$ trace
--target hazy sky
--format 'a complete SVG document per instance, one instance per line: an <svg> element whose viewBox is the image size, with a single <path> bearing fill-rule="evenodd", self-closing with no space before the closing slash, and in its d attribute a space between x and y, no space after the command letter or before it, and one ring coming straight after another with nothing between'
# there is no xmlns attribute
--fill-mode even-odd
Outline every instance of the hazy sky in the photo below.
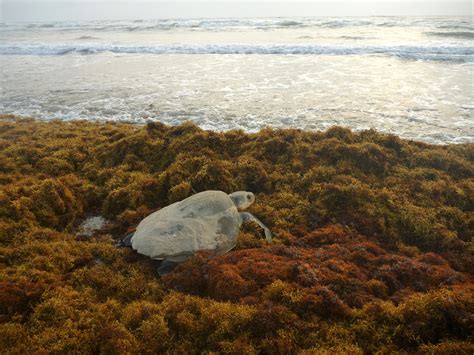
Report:
<svg viewBox="0 0 474 355"><path fill-rule="evenodd" d="M257 1L216 0L204 2L200 0L176 0L172 2L165 2L149 0L43 0L0 0L0 21L8 22L25 21L96 20L165 18L194 17L259 17L282 16L340 16L399 15L450 15L473 16L472 4L470 0L401 0L397 1L389 0L368 1L362 0L320 1L301 0L297 1L282 0L278 1L263 0Z"/></svg>

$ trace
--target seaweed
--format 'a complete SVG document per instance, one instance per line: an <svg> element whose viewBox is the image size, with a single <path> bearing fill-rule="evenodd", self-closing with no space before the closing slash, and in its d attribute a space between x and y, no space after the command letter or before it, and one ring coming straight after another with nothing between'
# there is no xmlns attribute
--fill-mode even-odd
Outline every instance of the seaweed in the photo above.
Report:
<svg viewBox="0 0 474 355"><path fill-rule="evenodd" d="M471 354L473 349L474 192L474 144L438 146L405 140L372 130L357 132L335 126L324 132L267 129L250 134L237 130L218 133L203 130L189 122L173 128L157 122L140 125L78 121L42 121L0 115L0 347L4 353L231 353L267 354L390 353L401 352ZM202 252L182 263L170 274L160 279L155 274L156 263L131 251L114 247L117 240L149 213L202 190L252 190L258 199L250 208L274 233L274 244L267 244L255 223L244 223L235 249L223 255ZM112 221L112 226L87 237L76 236L77 227L87 216L101 214Z"/></svg>

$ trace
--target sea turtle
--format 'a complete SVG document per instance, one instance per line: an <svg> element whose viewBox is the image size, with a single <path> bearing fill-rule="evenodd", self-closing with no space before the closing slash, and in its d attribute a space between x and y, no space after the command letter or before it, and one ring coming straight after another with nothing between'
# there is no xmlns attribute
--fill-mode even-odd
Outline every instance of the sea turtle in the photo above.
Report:
<svg viewBox="0 0 474 355"><path fill-rule="evenodd" d="M170 272L176 264L190 258L196 251L207 250L214 251L220 254L231 250L236 244L240 226L246 221L255 221L264 231L266 240L271 242L271 232L263 223L250 213L241 211L249 207L255 200L255 196L252 192L240 191L229 194L221 191L204 191L163 208L149 215L140 222L135 231L126 236L121 242L121 246L130 246L139 253L157 260L163 260L157 271L160 276Z"/></svg>

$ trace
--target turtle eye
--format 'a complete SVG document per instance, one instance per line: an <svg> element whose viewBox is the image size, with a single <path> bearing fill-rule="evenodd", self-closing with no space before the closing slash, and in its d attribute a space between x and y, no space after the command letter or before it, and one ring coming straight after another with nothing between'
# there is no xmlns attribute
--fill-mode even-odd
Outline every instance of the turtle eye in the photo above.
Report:
<svg viewBox="0 0 474 355"><path fill-rule="evenodd" d="M251 196L249 195L247 195L247 199L250 200L251 200Z"/></svg>

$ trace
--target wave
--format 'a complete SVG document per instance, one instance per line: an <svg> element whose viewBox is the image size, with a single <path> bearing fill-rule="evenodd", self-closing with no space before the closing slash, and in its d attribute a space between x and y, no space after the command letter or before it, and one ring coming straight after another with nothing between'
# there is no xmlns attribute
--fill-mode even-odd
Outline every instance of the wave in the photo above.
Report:
<svg viewBox="0 0 474 355"><path fill-rule="evenodd" d="M470 22L469 23L459 24L460 23L453 24L449 24L437 26L437 28L442 29L462 30L474 30L474 24Z"/></svg>
<svg viewBox="0 0 474 355"><path fill-rule="evenodd" d="M65 45L36 45L14 46L0 46L0 55L29 55L48 56L72 54L97 54L107 52L119 54L186 54L190 55L197 54L244 54L249 55L253 54L270 55L388 55L405 59L474 62L474 48L461 46L350 46L296 45L250 45L238 44L216 45L195 45L185 44L142 46L132 46L104 44L98 45L91 44Z"/></svg>
<svg viewBox="0 0 474 355"><path fill-rule="evenodd" d="M62 22L42 23L18 24L11 26L0 26L3 30L18 31L44 30L65 31L126 31L130 32L143 31L165 31L177 29L204 30L241 29L247 28L262 29L269 29L307 26L312 21L301 21L289 20L278 18L269 18L267 19L181 19L171 20L167 19L159 20L142 20L120 21L98 21L76 22Z"/></svg>
<svg viewBox="0 0 474 355"><path fill-rule="evenodd" d="M77 40L96 40L100 39L100 38L92 36L80 36L82 37L78 37Z"/></svg>
<svg viewBox="0 0 474 355"><path fill-rule="evenodd" d="M371 21L355 20L336 20L332 21L324 22L320 25L321 27L334 28L351 27L368 26L373 25L375 24Z"/></svg>
<svg viewBox="0 0 474 355"><path fill-rule="evenodd" d="M294 21L286 20L288 21L283 21L279 22L276 24L277 26L288 27L296 27L294 26L300 27L304 25L302 22Z"/></svg>
<svg viewBox="0 0 474 355"><path fill-rule="evenodd" d="M368 39L367 37L357 36L341 36L338 38L349 40L363 40Z"/></svg>
<svg viewBox="0 0 474 355"><path fill-rule="evenodd" d="M22 24L18 23L0 26L0 31L134 31L166 31L180 29L210 31L218 30L261 29L296 28L302 27L325 28L335 29L349 27L413 27L424 27L437 29L466 30L473 30L474 26L471 22L464 19L452 18L440 18L436 19L422 18L403 18L381 17L355 18L291 18L229 19L167 19L145 20L111 21L55 22Z"/></svg>
<svg viewBox="0 0 474 355"><path fill-rule="evenodd" d="M52 23L47 23L45 24L30 24L26 26L26 28L31 29L51 28L57 27L56 26L56 24Z"/></svg>
<svg viewBox="0 0 474 355"><path fill-rule="evenodd" d="M428 32L425 34L432 36L445 37L449 37L465 39L474 39L474 32L469 32L463 31L465 32Z"/></svg>

